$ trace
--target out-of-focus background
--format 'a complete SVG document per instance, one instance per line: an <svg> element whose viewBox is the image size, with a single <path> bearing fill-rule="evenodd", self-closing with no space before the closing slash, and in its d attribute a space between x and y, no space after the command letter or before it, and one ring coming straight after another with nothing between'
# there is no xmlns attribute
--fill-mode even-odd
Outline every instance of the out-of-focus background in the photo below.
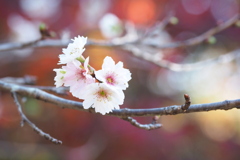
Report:
<svg viewBox="0 0 240 160"><path fill-rule="evenodd" d="M159 121L164 125L161 129L151 131L141 130L122 120L115 117L105 116L67 109L60 109L59 107L28 98L23 108L28 118L40 128L54 137L63 141L63 145L55 145L39 136L29 126L20 127L20 118L12 98L8 92L0 92L0 159L29 160L102 160L112 159L117 160L153 160L157 159L172 160L205 160L238 160L240 156L240 111L235 109L227 111L216 111L168 116L162 116ZM28 42L39 38L38 26L44 22L50 29L56 33L56 38L72 38L78 35L86 36L91 39L105 39L98 26L101 18L107 13L113 13L123 21L131 21L137 29L145 30L163 19L172 9L179 21L176 25L167 27L166 32L172 41L183 40L197 36L220 23L229 19L239 12L239 1L233 0L111 0L0 0L0 43L17 42ZM92 47L87 47L84 56L90 56L90 64L98 70L101 66L104 56L112 56L115 61L123 61L126 68L130 69L132 76L129 88L125 91L126 99L122 108L153 108L184 103L183 94L188 93L191 97L193 103L207 103L240 98L240 59L236 59L230 63L209 65L202 69L186 72L175 72L164 69L134 57L129 53L114 48ZM54 68L58 68L58 55L62 53L62 48L45 48L33 49L29 48L21 50L0 53L0 77L12 76L17 77L22 77L26 75L32 75L38 77L37 85L53 86L53 79L55 75ZM165 58L173 62L182 63L190 63L218 56L239 48L240 38L240 29L234 26L216 35L216 43L212 44L205 42L199 45L185 48L164 50ZM143 123L151 123L151 118L136 118ZM77 100L69 95L64 98Z"/></svg>

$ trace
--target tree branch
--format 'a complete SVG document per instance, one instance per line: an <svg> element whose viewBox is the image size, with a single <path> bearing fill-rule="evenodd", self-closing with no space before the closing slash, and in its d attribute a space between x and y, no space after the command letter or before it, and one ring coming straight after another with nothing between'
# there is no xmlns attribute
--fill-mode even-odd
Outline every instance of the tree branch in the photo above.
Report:
<svg viewBox="0 0 240 160"><path fill-rule="evenodd" d="M169 115L174 115L178 114L187 113L201 112L215 110L229 110L235 108L240 109L240 99L235 99L237 100L227 100L220 102L211 103L203 104L191 104L187 110L183 110L181 105L176 105L159 108L139 109L129 109L127 108L115 110L108 114L106 115L114 116L122 118L127 117L135 117L148 116ZM83 108L82 103L82 102L73 101L58 97L33 87L29 87L13 84L8 83L1 81L0 82L0 90L5 90L11 92L15 92L20 95L30 97L50 103L54 104L62 108L68 108L73 109L90 112L91 113L95 113L94 109L91 108L87 110Z"/></svg>
<svg viewBox="0 0 240 160"><path fill-rule="evenodd" d="M61 95L68 95L69 87L60 87L56 88L55 86L37 86L33 84L37 84L36 83L37 78L34 76L25 76L23 77L8 77L0 78L0 80L5 82L17 84L28 85L26 86L30 85L34 85L34 88L39 88L37 89L48 91Z"/></svg>
<svg viewBox="0 0 240 160"><path fill-rule="evenodd" d="M82 103L80 102L73 101L62 98L56 96L41 90L40 89L28 86L23 86L15 84L4 82L0 80L0 90L6 90L10 92L15 92L20 95L30 97L57 105L62 108L67 108L79 110L84 110L82 106Z"/></svg>
<svg viewBox="0 0 240 160"><path fill-rule="evenodd" d="M22 109L21 105L18 100L17 94L16 92L12 92L12 95L14 99L14 101L17 107L21 117L21 126L22 128L25 122L37 133L41 136L55 144L62 144L62 141L56 139L52 137L48 134L44 132L40 129L28 119L22 111Z"/></svg>
<svg viewBox="0 0 240 160"><path fill-rule="evenodd" d="M69 87L57 87L56 89L56 86L33 86L33 87L38 89L47 91L55 93L59 95L68 95Z"/></svg>

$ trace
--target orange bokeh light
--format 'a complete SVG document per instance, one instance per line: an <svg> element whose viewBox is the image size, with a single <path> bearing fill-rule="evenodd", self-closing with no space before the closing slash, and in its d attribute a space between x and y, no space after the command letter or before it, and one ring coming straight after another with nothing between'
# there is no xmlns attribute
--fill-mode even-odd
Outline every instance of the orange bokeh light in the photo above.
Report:
<svg viewBox="0 0 240 160"><path fill-rule="evenodd" d="M156 4L151 0L140 0L136 1L134 0L130 0L127 6L127 10L126 15L127 13L127 19L131 21L136 24L140 25L144 25L153 23L153 22L156 18Z"/></svg>

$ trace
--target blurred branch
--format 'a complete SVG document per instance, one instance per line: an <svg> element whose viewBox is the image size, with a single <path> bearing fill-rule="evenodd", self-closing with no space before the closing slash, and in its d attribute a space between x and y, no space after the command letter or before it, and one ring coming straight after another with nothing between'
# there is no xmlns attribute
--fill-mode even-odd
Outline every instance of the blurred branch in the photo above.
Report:
<svg viewBox="0 0 240 160"><path fill-rule="evenodd" d="M196 37L188 39L184 41L181 41L169 43L161 45L149 45L160 49L162 49L174 48L190 46L199 44L203 42L203 41L216 34L228 28L237 22L239 18L239 13L228 20L222 23L221 23L215 27Z"/></svg>
<svg viewBox="0 0 240 160"><path fill-rule="evenodd" d="M142 36L141 34L141 39L140 39L141 41L143 37L144 38L152 36L155 32L156 31L163 31L169 23L171 18L173 17L174 13L172 12L170 12L162 21L158 22L152 27L146 30L144 34Z"/></svg>
<svg viewBox="0 0 240 160"><path fill-rule="evenodd" d="M0 80L6 82L10 83L23 84L32 85L36 84L36 77L34 76L27 76L29 75L22 77L8 77L0 78Z"/></svg>
<svg viewBox="0 0 240 160"><path fill-rule="evenodd" d="M132 125L137 127L141 129L150 130L157 129L161 127L162 125L158 123L145 124L141 124L131 117L125 117L127 118L122 118L122 119L131 123Z"/></svg>
<svg viewBox="0 0 240 160"><path fill-rule="evenodd" d="M130 45L124 49L131 51L135 57L137 57L143 59L163 68L168 69L174 71L189 71L203 68L204 67L207 65L217 63L226 63L230 62L234 60L240 56L240 49L235 50L226 54L218 56L218 57L196 62L195 63L183 64L176 63L161 59L161 53L157 53L153 54L149 53L131 45L130 47Z"/></svg>
<svg viewBox="0 0 240 160"><path fill-rule="evenodd" d="M42 46L41 46L42 42L47 41L42 39L38 39L36 40L24 43L9 43L1 44L0 47L0 52L7 51L15 50L17 49L32 48L39 47L44 47L46 44ZM48 45L52 46L53 44L51 43Z"/></svg>
<svg viewBox="0 0 240 160"><path fill-rule="evenodd" d="M25 122L36 132L41 136L55 144L62 144L62 141L56 139L52 137L48 134L44 132L40 129L28 119L22 111L22 107L20 103L19 102L17 95L17 93L16 92L12 92L12 95L14 99L14 101L17 107L21 117L21 126L22 128Z"/></svg>
<svg viewBox="0 0 240 160"><path fill-rule="evenodd" d="M30 48L35 48L52 47L67 47L67 45L71 42L70 40L66 40L54 39L56 40L50 39L43 40L37 41L25 43L10 43L0 44L0 52L7 51L15 50L19 49ZM137 40L130 41L130 42L123 41L111 42L113 41L98 40L88 39L86 46L94 46L111 47L117 47L122 46L126 44L131 44L137 41Z"/></svg>
<svg viewBox="0 0 240 160"><path fill-rule="evenodd" d="M55 86L37 86L33 84L36 84L36 79L38 79L34 76L27 76L29 75L22 77L8 77L0 78L0 80L5 82L17 84L28 85L34 85L33 87L38 89L48 91L61 95L67 95L68 90L69 92L69 87L60 87L56 88Z"/></svg>
<svg viewBox="0 0 240 160"><path fill-rule="evenodd" d="M93 40L89 39L86 45L91 46L113 47L119 47L123 48L124 46L129 44L146 46L150 47L154 47L160 49L175 48L189 46L195 45L203 42L203 41L217 33L218 33L226 29L236 23L239 18L239 15L235 15L230 19L220 24L215 27L196 37L183 41L173 42L160 45L160 44L145 43L141 43L141 39L133 39L129 41L121 41L113 42L115 41ZM65 47L69 44L70 40L49 40L51 39L46 40L42 39L44 40L38 40L26 43L11 43L1 44L0 47L0 52L13 50L26 48L31 47L31 48L52 47ZM163 23L162 21L163 26L166 25L167 20L169 19L164 19ZM158 29L158 25L156 25L157 27ZM145 34L149 34L148 32Z"/></svg>
<svg viewBox="0 0 240 160"><path fill-rule="evenodd" d="M49 40L43 40L30 42L24 43L9 43L1 44L0 47L0 52L7 51L15 50L19 49L28 48L34 48L51 47L65 47L69 44L70 40L64 40L66 41L58 40L53 40L47 39Z"/></svg>
<svg viewBox="0 0 240 160"><path fill-rule="evenodd" d="M202 112L214 110L229 110L235 108L240 109L240 99L235 99L237 100L227 100L220 102L211 103L203 104L196 104L190 105L188 109L183 111L182 106L184 105L177 105L164 107L160 108L140 109L130 109L126 108L122 109L114 110L110 113L108 115L114 116L122 118L128 117L147 116L169 115L174 115L184 113ZM62 108L68 108L73 109L90 112L91 113L95 113L94 109L90 108L91 109L83 109L82 102L79 102L66 99L58 97L54 95L48 93L36 88L18 85L0 81L0 90L5 90L10 92L14 92L22 96L26 96L30 97L50 103L54 104Z"/></svg>
<svg viewBox="0 0 240 160"><path fill-rule="evenodd" d="M69 87L57 87L57 88L54 86L33 86L33 88L37 88L38 89L47 91L55 93L61 95L68 95Z"/></svg>

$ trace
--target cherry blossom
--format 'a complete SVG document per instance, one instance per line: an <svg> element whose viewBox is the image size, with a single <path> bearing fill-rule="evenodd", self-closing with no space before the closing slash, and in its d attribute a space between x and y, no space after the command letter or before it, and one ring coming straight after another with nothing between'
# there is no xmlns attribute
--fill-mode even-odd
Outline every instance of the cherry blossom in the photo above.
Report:
<svg viewBox="0 0 240 160"><path fill-rule="evenodd" d="M59 69L54 69L56 75L54 79L56 87L65 86L70 88L72 95L78 98L83 100L83 106L85 110L91 107L95 108L95 111L104 115L110 112L114 109L119 109L119 105L122 105L125 97L123 92L128 86L128 82L131 78L131 72L127 69L123 68L123 63L119 61L116 65L112 58L107 56L104 60L101 70L95 71L89 64L89 57L85 59L82 55L85 49L84 46L87 42L87 38L79 36L72 39L73 43L70 43L67 48L63 48L63 54L59 55L60 60L58 64L66 64Z"/></svg>
<svg viewBox="0 0 240 160"><path fill-rule="evenodd" d="M73 43L70 43L67 48L63 48L62 52L64 53L60 55L59 56L60 59L59 64L67 64L67 63L80 58L80 59L82 58L82 54L85 50L84 46L87 42L87 37L79 36L72 39Z"/></svg>
<svg viewBox="0 0 240 160"><path fill-rule="evenodd" d="M92 83L86 87L84 97L83 95L84 102L83 100L83 105L84 109L87 109L91 107L95 108L95 112L101 113L101 114L105 115L105 114L110 112L114 109L119 109L119 105L123 104L124 98L124 94L122 90L118 90L105 84L106 83Z"/></svg>
<svg viewBox="0 0 240 160"><path fill-rule="evenodd" d="M87 85L95 82L95 78L94 78L89 74L88 66L89 58L87 58L84 63L84 66L77 60L67 63L67 65L62 68L66 70L66 74L64 76L64 86L68 86L70 87L70 91L73 95L74 96L81 99L83 94L84 94L84 89Z"/></svg>
<svg viewBox="0 0 240 160"><path fill-rule="evenodd" d="M129 70L124 68L123 69L123 64L122 62L118 62L115 66L115 63L112 58L107 56L104 60L102 67L102 70L96 71L95 70L95 75L97 79L111 86L115 87L119 89L125 90L128 86L128 82L131 78L131 74Z"/></svg>

